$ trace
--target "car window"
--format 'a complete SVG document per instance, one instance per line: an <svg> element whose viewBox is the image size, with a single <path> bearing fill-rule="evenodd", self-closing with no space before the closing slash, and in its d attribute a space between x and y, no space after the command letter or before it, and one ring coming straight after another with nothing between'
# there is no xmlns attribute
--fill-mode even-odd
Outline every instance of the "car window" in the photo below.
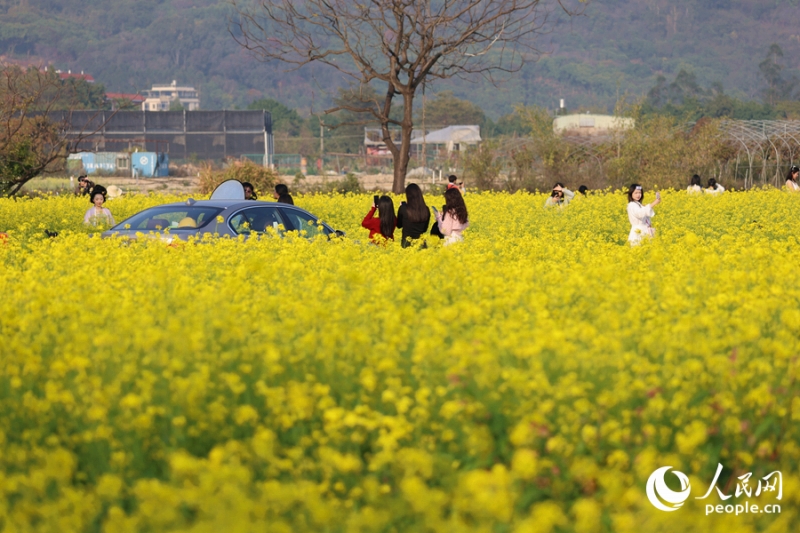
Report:
<svg viewBox="0 0 800 533"><path fill-rule="evenodd" d="M293 209L288 209L284 211L284 215L287 217L294 228L301 232L305 230L307 237L313 237L320 233L327 235L331 234L333 232L323 225L319 224L316 218L304 212Z"/></svg>
<svg viewBox="0 0 800 533"><path fill-rule="evenodd" d="M255 207L242 210L231 217L229 223L234 232L238 234L263 233L269 230L267 228L274 228L277 232L281 233L285 230L286 224L279 210L274 207Z"/></svg>
<svg viewBox="0 0 800 533"><path fill-rule="evenodd" d="M186 231L203 227L217 216L222 210L221 208L192 206L165 206L148 209L120 223L113 229L127 229L141 231L157 231L169 229L171 231Z"/></svg>

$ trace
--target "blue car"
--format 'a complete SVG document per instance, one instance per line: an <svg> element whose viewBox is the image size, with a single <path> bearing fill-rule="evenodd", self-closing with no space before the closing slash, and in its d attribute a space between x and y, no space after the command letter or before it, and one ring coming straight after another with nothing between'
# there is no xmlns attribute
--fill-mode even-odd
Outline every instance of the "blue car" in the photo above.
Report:
<svg viewBox="0 0 800 533"><path fill-rule="evenodd" d="M115 236L131 239L137 238L137 234L159 235L165 240L171 241L175 239L186 240L190 237L200 238L206 234L234 237L241 235L249 236L267 233L271 227L278 234L288 231L296 230L311 238L321 233L327 236L343 236L344 232L335 230L307 211L289 204L248 200L203 200L197 201L190 199L185 202L167 204L149 208L124 220L102 234L104 238Z"/></svg>

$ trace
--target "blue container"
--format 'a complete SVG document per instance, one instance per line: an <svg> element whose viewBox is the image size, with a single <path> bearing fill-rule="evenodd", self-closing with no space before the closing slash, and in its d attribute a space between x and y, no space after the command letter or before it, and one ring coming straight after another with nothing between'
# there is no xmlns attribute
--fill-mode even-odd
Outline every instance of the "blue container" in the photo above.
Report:
<svg viewBox="0 0 800 533"><path fill-rule="evenodd" d="M134 175L140 177L167 177L169 170L169 163L168 154L164 153L142 152L136 152L131 154L131 159Z"/></svg>
<svg viewBox="0 0 800 533"><path fill-rule="evenodd" d="M80 160L85 173L91 175L101 171L107 173L112 173L116 171L116 163L117 155L113 153L102 152L98 153L84 152L76 154L71 154L69 157L70 160Z"/></svg>

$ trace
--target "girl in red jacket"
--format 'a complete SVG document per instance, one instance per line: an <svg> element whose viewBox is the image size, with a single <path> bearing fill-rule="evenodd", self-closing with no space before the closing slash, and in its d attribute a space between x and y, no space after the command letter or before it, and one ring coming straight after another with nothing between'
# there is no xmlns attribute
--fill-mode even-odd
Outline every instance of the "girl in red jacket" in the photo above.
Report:
<svg viewBox="0 0 800 533"><path fill-rule="evenodd" d="M376 243L383 242L388 239L394 240L394 233L396 226L396 218L394 212L394 208L392 199L385 195L379 198L377 205L373 205L365 217L362 222L362 227L370 230L369 237L371 241ZM375 217L375 212L377 208L379 216Z"/></svg>

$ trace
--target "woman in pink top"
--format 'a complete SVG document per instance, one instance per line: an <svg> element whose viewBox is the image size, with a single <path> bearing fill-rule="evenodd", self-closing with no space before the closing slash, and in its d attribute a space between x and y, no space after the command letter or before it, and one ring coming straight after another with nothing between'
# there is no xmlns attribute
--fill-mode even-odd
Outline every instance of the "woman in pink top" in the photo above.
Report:
<svg viewBox="0 0 800 533"><path fill-rule="evenodd" d="M93 205L85 214L83 223L94 226L102 225L113 226L115 223L113 216L108 208L103 207L106 197L106 189L101 186L95 186L90 195L90 200Z"/></svg>
<svg viewBox="0 0 800 533"><path fill-rule="evenodd" d="M469 225L467 209L462 196L458 188L451 188L446 191L444 195L446 202L442 212L435 211L435 214L440 232L444 235L444 245L448 245L463 240L463 232Z"/></svg>

